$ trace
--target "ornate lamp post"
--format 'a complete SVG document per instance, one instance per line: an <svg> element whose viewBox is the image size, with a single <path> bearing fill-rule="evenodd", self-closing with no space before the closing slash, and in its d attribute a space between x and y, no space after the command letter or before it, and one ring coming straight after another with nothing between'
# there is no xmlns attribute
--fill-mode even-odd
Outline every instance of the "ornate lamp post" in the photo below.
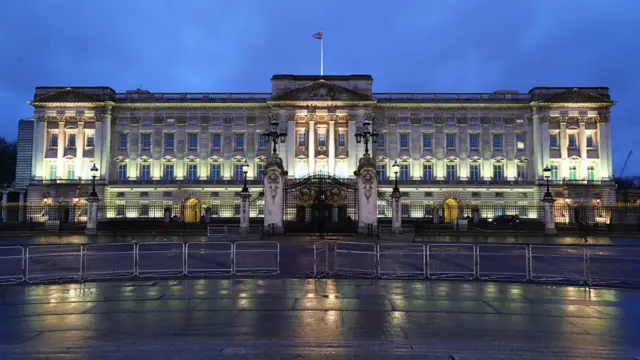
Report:
<svg viewBox="0 0 640 360"><path fill-rule="evenodd" d="M543 196L543 200L553 200L553 196L551 192L550 191L550 180L551 170L549 166L547 164L543 170L545 181L546 179L546 191Z"/></svg>
<svg viewBox="0 0 640 360"><path fill-rule="evenodd" d="M277 154L277 144L279 140L281 144L286 142L287 133L284 128L279 128L279 122L273 118L268 128L264 131L263 135L266 142L271 141L273 144L273 154Z"/></svg>
<svg viewBox="0 0 640 360"><path fill-rule="evenodd" d="M376 142L378 138L378 134L375 129L372 129L370 120L364 120L363 125L358 128L355 135L357 143L362 143L364 140L365 148L365 154L369 153L368 145L370 140L373 142Z"/></svg>
<svg viewBox="0 0 640 360"><path fill-rule="evenodd" d="M399 194L398 179L398 175L400 167L396 159L392 165L392 169L394 173L395 178L393 192L398 192Z"/></svg>
<svg viewBox="0 0 640 360"><path fill-rule="evenodd" d="M398 175L400 167L396 159L392 165L393 172L395 177L394 186L391 194L392 202L392 229L396 234L400 234L402 232L401 221L401 212L400 199L402 196L398 186Z"/></svg>
<svg viewBox="0 0 640 360"><path fill-rule="evenodd" d="M91 198L98 199L98 195L96 191L96 179L98 175L98 171L99 171L97 167L94 163L91 169L90 169L92 177L92 190L89 196L90 196Z"/></svg>
<svg viewBox="0 0 640 360"><path fill-rule="evenodd" d="M245 161L242 165L242 169L244 176L244 183L241 192L246 193L248 193L249 192L247 184L247 177L249 169L249 165L246 160Z"/></svg>

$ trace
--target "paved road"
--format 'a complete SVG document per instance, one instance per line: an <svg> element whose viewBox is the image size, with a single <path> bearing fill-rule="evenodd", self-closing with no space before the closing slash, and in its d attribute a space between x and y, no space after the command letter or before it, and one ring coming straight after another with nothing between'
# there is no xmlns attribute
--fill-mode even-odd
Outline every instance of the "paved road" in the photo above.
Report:
<svg viewBox="0 0 640 360"><path fill-rule="evenodd" d="M640 355L640 307L640 291L567 287L551 287L529 284L363 280L254 279L247 280L181 280L0 287L0 359L297 359L397 359L631 359Z"/></svg>

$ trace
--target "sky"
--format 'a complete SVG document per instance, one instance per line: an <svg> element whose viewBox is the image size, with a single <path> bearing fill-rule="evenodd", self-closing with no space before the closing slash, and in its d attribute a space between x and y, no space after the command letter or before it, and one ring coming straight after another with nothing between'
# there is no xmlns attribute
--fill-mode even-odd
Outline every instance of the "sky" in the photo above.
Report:
<svg viewBox="0 0 640 360"><path fill-rule="evenodd" d="M400 1L374 0L259 0L230 1L208 0L114 0L104 1L48 0L0 1L0 136L17 139L17 120L32 117L33 110L28 104L36 86L109 86L119 92L140 87L155 92L269 92L272 74L319 74L319 42L310 35L324 29L325 74L369 74L374 77L374 92L489 92L508 89L525 92L536 86L607 86L618 103L612 110L612 140L615 175L619 175L629 151L634 151L624 175L640 175L640 141L635 140L640 127L635 120L636 91L640 88L640 39L640 0L404 0Z"/></svg>

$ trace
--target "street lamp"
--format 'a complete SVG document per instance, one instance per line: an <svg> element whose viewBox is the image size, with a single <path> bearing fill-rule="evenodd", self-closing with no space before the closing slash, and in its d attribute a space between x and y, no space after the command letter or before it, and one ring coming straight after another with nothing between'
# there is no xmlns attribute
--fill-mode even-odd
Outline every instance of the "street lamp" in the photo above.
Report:
<svg viewBox="0 0 640 360"><path fill-rule="evenodd" d="M355 135L357 144L364 141L365 147L365 154L368 154L369 150L368 147L370 138L372 142L376 142L379 134L375 131L377 130L371 128L371 123L369 120L365 120L362 126L357 129Z"/></svg>
<svg viewBox="0 0 640 360"><path fill-rule="evenodd" d="M543 196L543 200L552 200L553 196L550 191L550 181L551 169L547 164L543 170L545 181L546 179L546 191Z"/></svg>
<svg viewBox="0 0 640 360"><path fill-rule="evenodd" d="M284 128L279 129L279 125L278 121L274 119L270 122L270 126L264 131L263 135L265 139L265 143L271 141L273 144L273 154L277 154L277 145L278 141L285 144L287 134Z"/></svg>
<svg viewBox="0 0 640 360"><path fill-rule="evenodd" d="M96 185L95 187L96 181L96 179L98 175L98 171L99 171L97 167L94 163L91 169L90 168L92 179L92 190L89 197L97 199L98 197L98 195L96 191Z"/></svg>
<svg viewBox="0 0 640 360"><path fill-rule="evenodd" d="M246 193L248 192L247 181L247 176L249 169L249 165L246 160L245 161L242 165L242 171L244 175L244 184L242 190L242 192Z"/></svg>
<svg viewBox="0 0 640 360"><path fill-rule="evenodd" d="M399 192L398 181L398 175L400 167L396 159L392 165L392 171L393 171L395 176L395 180L394 185L393 192Z"/></svg>

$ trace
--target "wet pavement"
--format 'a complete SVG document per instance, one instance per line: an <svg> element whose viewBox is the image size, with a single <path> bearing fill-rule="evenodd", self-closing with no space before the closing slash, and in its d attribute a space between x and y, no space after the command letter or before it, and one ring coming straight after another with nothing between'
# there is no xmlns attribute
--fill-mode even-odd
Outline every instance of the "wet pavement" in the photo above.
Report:
<svg viewBox="0 0 640 360"><path fill-rule="evenodd" d="M261 279L200 279L27 286L13 285L0 287L0 359L347 359L627 359L640 356L640 306L640 290L599 289L576 287L553 287L531 284L481 283L439 281Z"/></svg>

